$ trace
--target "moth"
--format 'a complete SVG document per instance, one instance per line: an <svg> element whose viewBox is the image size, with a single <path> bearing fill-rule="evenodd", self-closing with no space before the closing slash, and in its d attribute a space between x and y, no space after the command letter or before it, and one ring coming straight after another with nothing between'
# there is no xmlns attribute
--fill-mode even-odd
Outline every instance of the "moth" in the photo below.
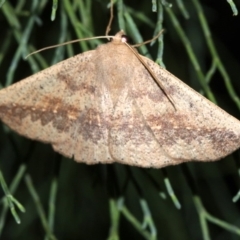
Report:
<svg viewBox="0 0 240 240"><path fill-rule="evenodd" d="M240 122L185 84L179 79L151 60L131 50L125 43L124 32L120 31L113 38L111 42L99 46L94 50L85 52L63 61L4 89L0 90L0 119L14 131L28 138L51 144L54 150L69 158L88 164L116 162L135 166L160 168L189 161L213 161L224 157L240 147Z"/></svg>

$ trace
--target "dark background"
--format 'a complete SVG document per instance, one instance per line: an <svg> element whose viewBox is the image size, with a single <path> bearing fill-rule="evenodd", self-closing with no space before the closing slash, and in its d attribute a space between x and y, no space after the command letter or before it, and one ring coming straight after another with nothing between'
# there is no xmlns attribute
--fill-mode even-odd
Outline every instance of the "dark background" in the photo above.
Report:
<svg viewBox="0 0 240 240"><path fill-rule="evenodd" d="M26 209L25 214L17 210L22 224L17 224L9 210L4 216L4 204L1 200L0 216L1 220L0 231L1 239L43 239L48 233L39 213L40 205L48 218L50 196L56 196L53 228L49 225L50 231L58 239L119 239L149 239L204 239L204 231L200 222L200 217L206 221L206 229L212 239L239 239L240 231L240 210L239 201L234 204L232 200L239 190L239 153L237 152L218 162L208 163L195 162L162 169L143 169L115 164L108 166L104 165L88 166L84 164L78 164L53 152L51 146L28 140L9 130L0 123L0 164L2 173L9 188L21 166L26 166L26 170L19 180L16 191L12 192L14 196ZM76 44L43 52L32 57L34 63L29 59L25 61L22 57L36 49L82 37L86 37L104 35L109 16L108 1L70 1L60 0L55 21L50 21L52 1L6 1L0 10L0 83L2 87L28 76L74 54L95 48L100 41L90 41L83 44ZM239 76L240 72L240 23L239 16L234 16L226 0L212 1L199 1L208 24L215 46L238 97L240 92ZM163 10L164 46L163 62L168 70L202 94L207 95L199 80L196 72L176 29L173 24L166 6L162 6ZM152 1L124 1L124 11L120 10L118 1L114 8L115 15L111 35L120 30L118 13L128 13L136 24L135 30L130 27L129 22L125 21L126 33L137 43L136 32L138 29L144 41L153 38L157 20L157 13L152 12ZM189 14L189 19L184 18L175 1L170 1L174 6L170 9L175 15L189 40L203 73L207 73L213 61L201 27L194 1L183 1ZM240 118L239 105L234 102L224 82L223 77L217 69L209 84L211 90L219 106L234 116ZM136 229L137 224L143 221L143 209L140 202L144 198L151 213L150 220L157 231L157 236L151 238L145 235L143 229ZM181 205L181 210L177 209L167 191L164 179L168 178ZM41 203L35 204L29 189L26 176L30 176ZM158 44L151 46L147 45L148 53L144 49L139 51L145 55L150 54L153 60L157 59ZM125 212L110 207L120 199L124 199ZM208 221L208 216L204 214L204 209L216 219L224 221L223 226ZM110 233L111 227L115 224L120 225L115 235ZM57 195L50 191L52 184L57 184ZM201 200L203 208L198 209L197 200ZM167 198L161 198L159 192L164 192ZM131 223L129 212L136 219ZM240 10L240 1L235 0L236 5ZM67 2L74 11L69 13ZM86 10L91 2L90 13ZM21 57L15 57L18 50ZM9 77L13 66L13 76ZM111 213L115 216L115 220L111 219ZM149 227L144 231L151 232ZM24 43L29 30L29 36ZM0 194L5 197L2 190ZM237 226L234 230L230 227ZM142 15L143 19L137 17Z"/></svg>

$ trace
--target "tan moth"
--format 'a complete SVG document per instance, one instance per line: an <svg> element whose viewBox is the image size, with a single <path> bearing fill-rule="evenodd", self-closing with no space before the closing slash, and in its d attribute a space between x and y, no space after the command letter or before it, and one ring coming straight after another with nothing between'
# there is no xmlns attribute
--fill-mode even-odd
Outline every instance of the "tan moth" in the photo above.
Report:
<svg viewBox="0 0 240 240"><path fill-rule="evenodd" d="M0 119L12 129L25 137L51 144L56 151L67 157L72 158L78 162L83 162L89 164L116 162L143 167L154 167L158 168L188 161L212 161L222 158L240 147L240 122L196 92L170 73L149 59L143 56L136 57L123 40L124 32L120 31L109 43L101 45L95 50L89 51L70 58L31 76L0 91ZM160 87L159 83L174 102L174 106ZM156 80L150 73L146 66L155 74Z"/></svg>

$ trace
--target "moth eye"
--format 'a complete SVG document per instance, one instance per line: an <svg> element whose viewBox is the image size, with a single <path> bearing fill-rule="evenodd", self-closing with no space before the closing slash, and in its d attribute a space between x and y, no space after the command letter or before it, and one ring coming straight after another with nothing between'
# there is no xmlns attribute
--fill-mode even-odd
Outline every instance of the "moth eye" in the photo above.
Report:
<svg viewBox="0 0 240 240"><path fill-rule="evenodd" d="M129 40L127 35L122 35L121 38L122 42L128 42L128 40Z"/></svg>
<svg viewBox="0 0 240 240"><path fill-rule="evenodd" d="M132 39L126 35L122 35L121 37L121 41L124 42L132 44Z"/></svg>

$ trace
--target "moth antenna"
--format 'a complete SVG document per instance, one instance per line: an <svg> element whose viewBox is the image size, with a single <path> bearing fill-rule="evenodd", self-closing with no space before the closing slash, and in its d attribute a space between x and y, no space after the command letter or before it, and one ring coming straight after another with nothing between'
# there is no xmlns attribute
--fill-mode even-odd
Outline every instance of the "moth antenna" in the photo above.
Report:
<svg viewBox="0 0 240 240"><path fill-rule="evenodd" d="M159 38L159 36L166 30L162 29L156 36L149 40L145 41L144 42L132 45L131 47L138 47L149 43Z"/></svg>
<svg viewBox="0 0 240 240"><path fill-rule="evenodd" d="M110 3L110 17L106 30L105 34L107 37L111 29L112 22L114 17L113 10L113 4L114 4L113 0L111 0Z"/></svg>
<svg viewBox="0 0 240 240"><path fill-rule="evenodd" d="M26 56L25 59L26 59L30 56L37 53L50 49L61 46L67 45L67 44L79 42L88 40L99 39L107 38L107 39L116 37L114 36L98 36L96 37L91 37L87 38L79 39L74 40L63 43L58 44L42 48L31 53Z"/></svg>
<svg viewBox="0 0 240 240"><path fill-rule="evenodd" d="M174 100L171 97L167 92L163 85L162 84L154 73L146 63L136 51L126 42L123 43L134 53L134 54L144 66L148 71L153 78L154 80L161 89L170 102L174 108L176 110L177 110L175 106Z"/></svg>

